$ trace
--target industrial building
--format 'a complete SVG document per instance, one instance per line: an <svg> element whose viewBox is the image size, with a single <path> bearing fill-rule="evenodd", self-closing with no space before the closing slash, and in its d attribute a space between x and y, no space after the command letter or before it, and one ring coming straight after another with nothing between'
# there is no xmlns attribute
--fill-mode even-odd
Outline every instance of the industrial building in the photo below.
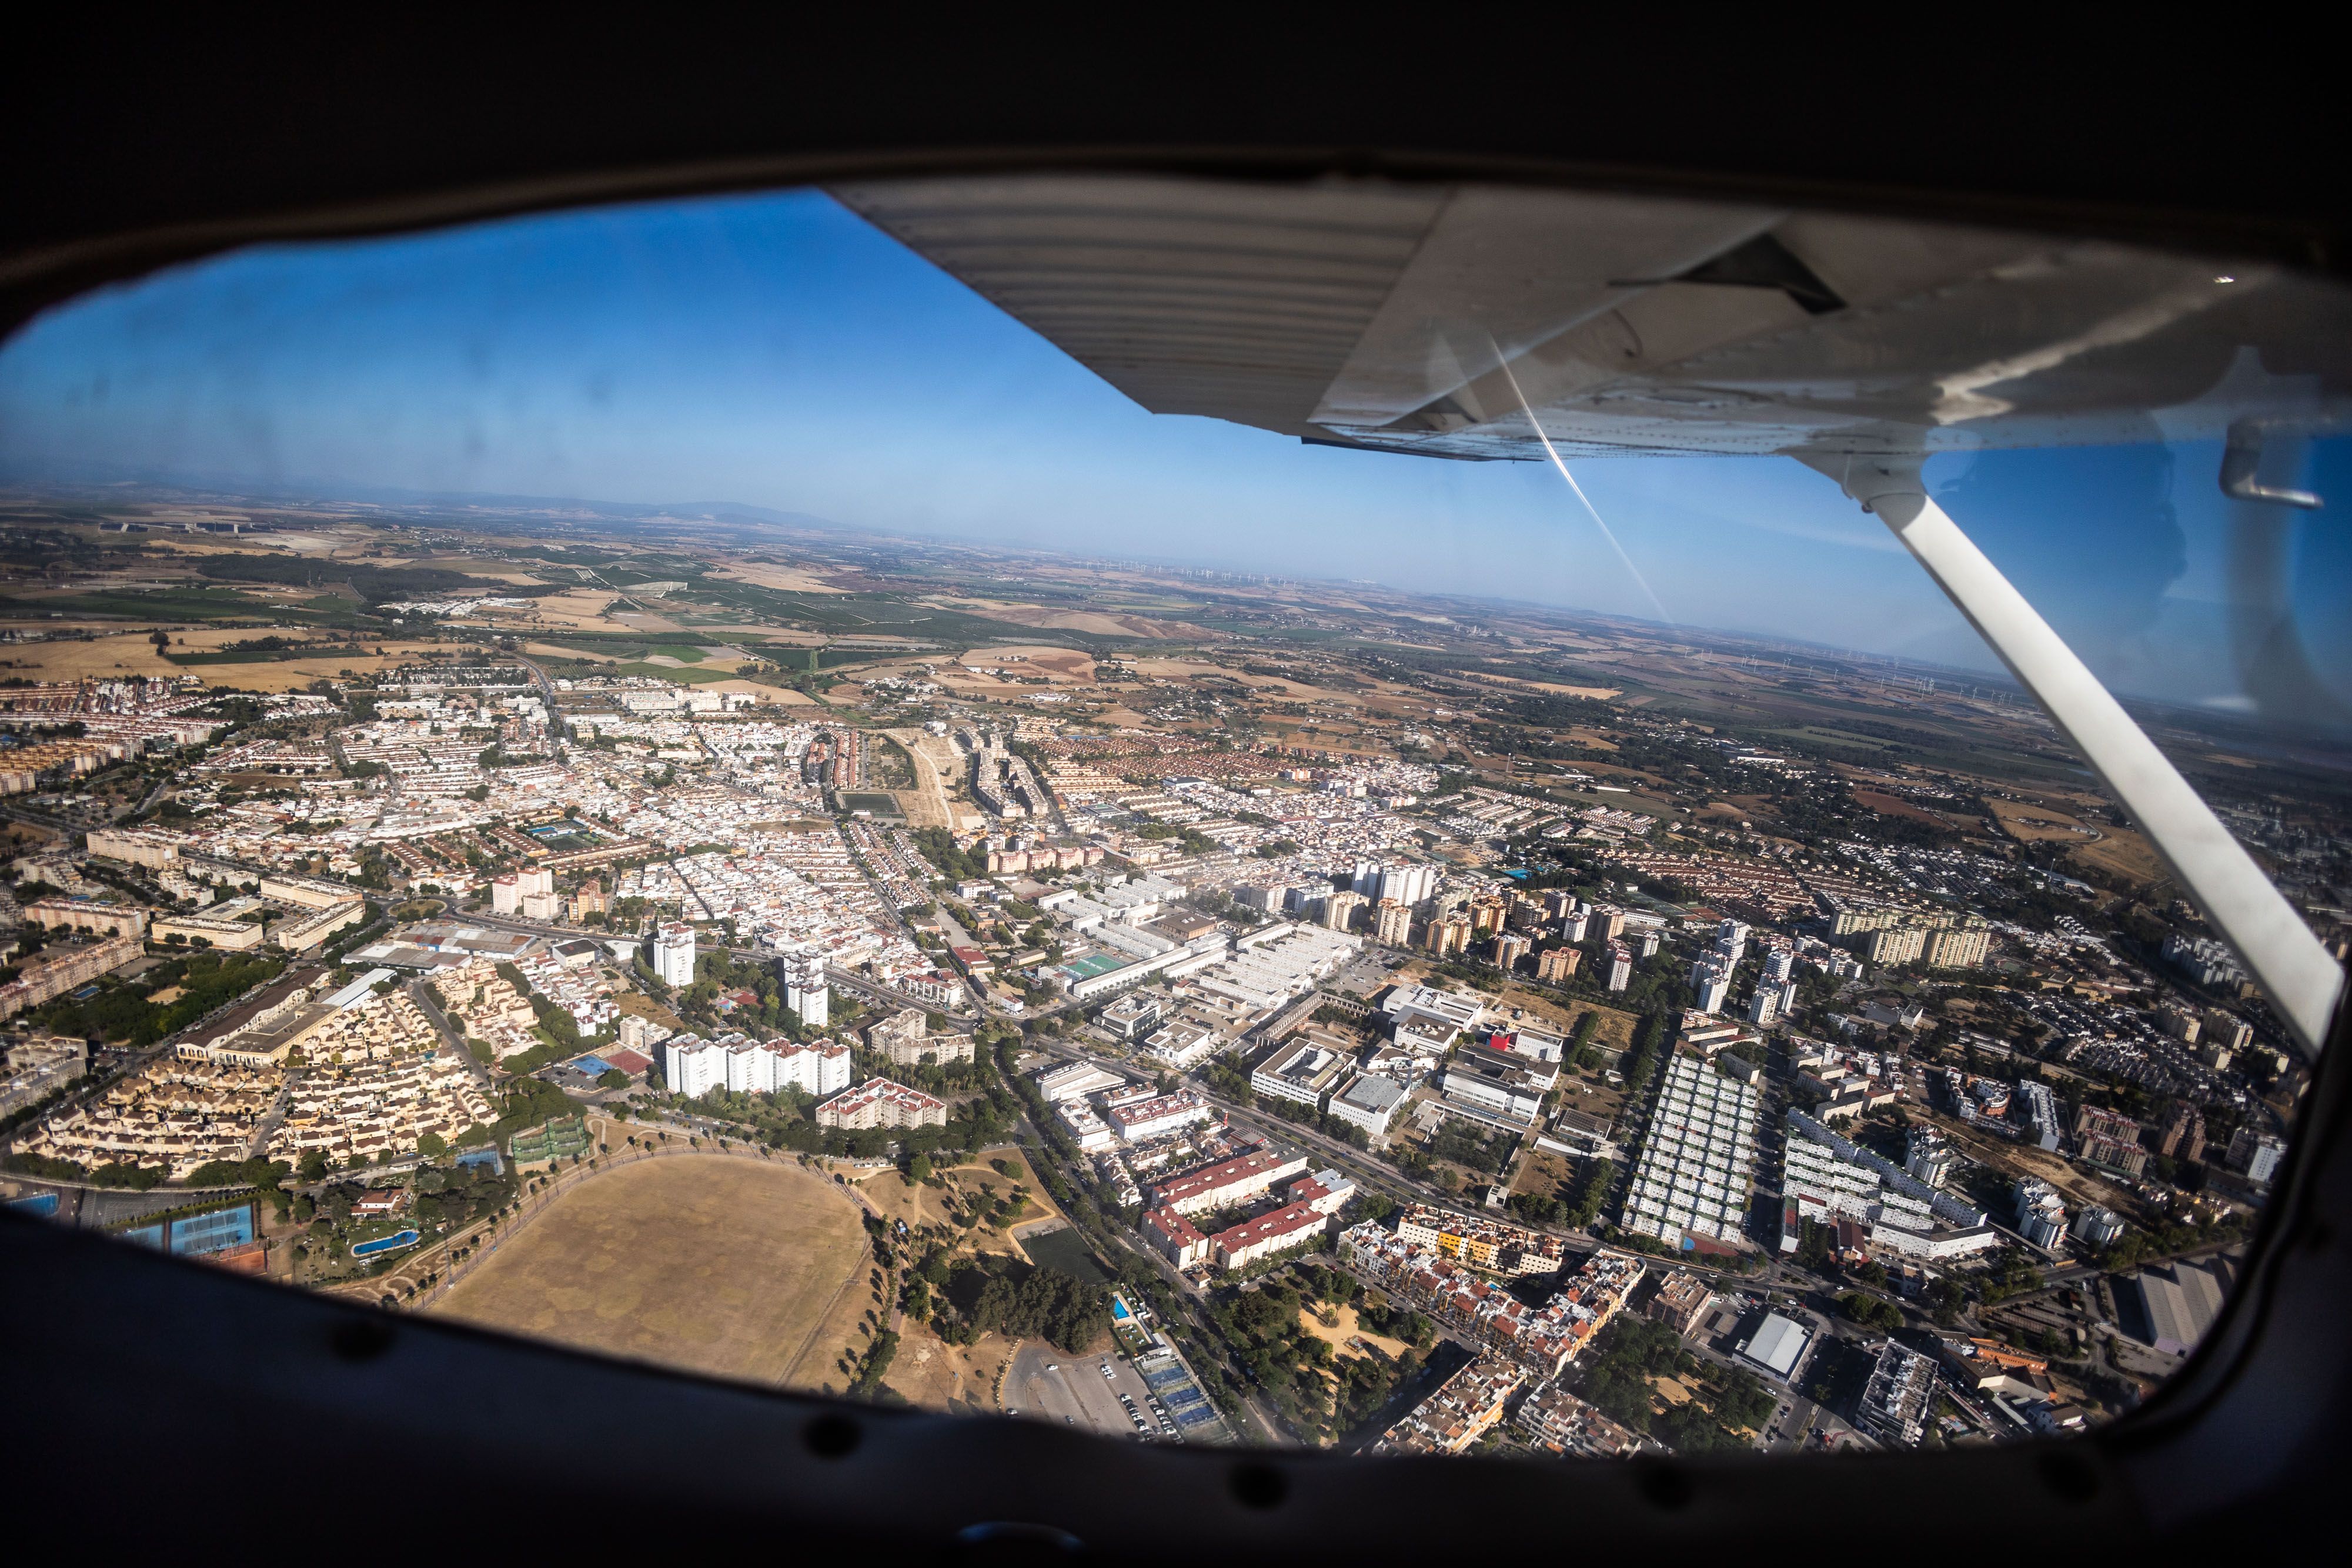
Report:
<svg viewBox="0 0 2352 1568"><path fill-rule="evenodd" d="M2135 1336L2161 1353L2184 1355L2196 1347L2218 1318L2227 1292L2227 1282L2210 1267L2180 1260L2163 1268L2148 1267L2118 1281L2116 1294L2127 1319L2136 1306L2140 1333Z"/></svg>
<svg viewBox="0 0 2352 1568"><path fill-rule="evenodd" d="M1741 1356L1784 1382L1790 1378L1811 1343L1812 1330L1803 1322L1776 1312L1768 1313L1751 1335L1736 1348Z"/></svg>

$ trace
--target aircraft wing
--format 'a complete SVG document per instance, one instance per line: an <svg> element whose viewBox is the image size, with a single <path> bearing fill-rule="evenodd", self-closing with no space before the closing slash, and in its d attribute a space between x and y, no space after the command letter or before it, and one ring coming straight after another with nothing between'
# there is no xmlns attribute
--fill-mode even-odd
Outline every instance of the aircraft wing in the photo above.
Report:
<svg viewBox="0 0 2352 1568"><path fill-rule="evenodd" d="M2160 254L2106 242L1633 194L1332 180L1309 185L1079 173L838 185L833 195L1056 344L1149 411L1217 417L1315 442L1464 459L1541 458L1535 419L1563 455L1914 452L2152 440L2151 408L2164 411L2162 439L2213 437L2247 417L2291 420L2300 429L2342 428L2352 416L2352 311L2344 290L2268 264Z"/></svg>

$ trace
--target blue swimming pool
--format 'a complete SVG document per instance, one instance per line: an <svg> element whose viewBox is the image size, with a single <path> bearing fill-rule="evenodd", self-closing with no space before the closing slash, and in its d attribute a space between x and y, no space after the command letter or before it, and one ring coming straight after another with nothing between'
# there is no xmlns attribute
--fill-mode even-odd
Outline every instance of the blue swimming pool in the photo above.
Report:
<svg viewBox="0 0 2352 1568"><path fill-rule="evenodd" d="M420 1239L420 1233L414 1229L404 1229L391 1236L355 1245L352 1249L353 1258L365 1258L400 1249L415 1245Z"/></svg>

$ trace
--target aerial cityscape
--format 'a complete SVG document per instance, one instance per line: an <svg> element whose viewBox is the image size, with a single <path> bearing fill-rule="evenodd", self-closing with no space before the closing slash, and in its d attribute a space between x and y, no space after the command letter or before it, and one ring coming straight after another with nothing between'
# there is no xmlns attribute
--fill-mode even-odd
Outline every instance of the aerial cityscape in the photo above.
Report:
<svg viewBox="0 0 2352 1568"><path fill-rule="evenodd" d="M1176 1442L1583 1456L1942 1446L2080 1430L2146 1399L2211 1327L2284 1155L2307 1071L2231 957L2025 696L1980 674L1799 643L1468 598L805 527L718 510L312 501L121 486L5 497L0 754L7 850L4 1194L16 1210L280 1283L765 1384ZM2182 708L2143 719L2341 957L2347 935L2343 759Z"/></svg>
<svg viewBox="0 0 2352 1568"><path fill-rule="evenodd" d="M739 517L275 501L162 491L9 497L0 770L9 836L4 1188L11 1208L275 1281L767 1384L1182 1442L1576 1455L1934 1446L2074 1430L2138 1405L2210 1329L2285 1149L2305 1071L2234 964L2021 694L1963 672L1505 603L789 528ZM2334 761L2174 711L2148 722L2341 955L2346 796Z"/></svg>

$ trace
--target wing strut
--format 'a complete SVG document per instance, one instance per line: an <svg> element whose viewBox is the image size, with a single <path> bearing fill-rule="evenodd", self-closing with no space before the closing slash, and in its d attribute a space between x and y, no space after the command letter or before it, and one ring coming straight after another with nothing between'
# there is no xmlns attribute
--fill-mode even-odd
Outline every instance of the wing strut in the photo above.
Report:
<svg viewBox="0 0 2352 1568"><path fill-rule="evenodd" d="M2246 967L2308 1058L2318 1056L2345 982L2344 971L2239 842L2094 674L1949 517L1924 492L1919 458L1807 452L1798 458L1840 483L1845 493L1888 527L2084 756L2106 787L2149 837L2179 882Z"/></svg>

